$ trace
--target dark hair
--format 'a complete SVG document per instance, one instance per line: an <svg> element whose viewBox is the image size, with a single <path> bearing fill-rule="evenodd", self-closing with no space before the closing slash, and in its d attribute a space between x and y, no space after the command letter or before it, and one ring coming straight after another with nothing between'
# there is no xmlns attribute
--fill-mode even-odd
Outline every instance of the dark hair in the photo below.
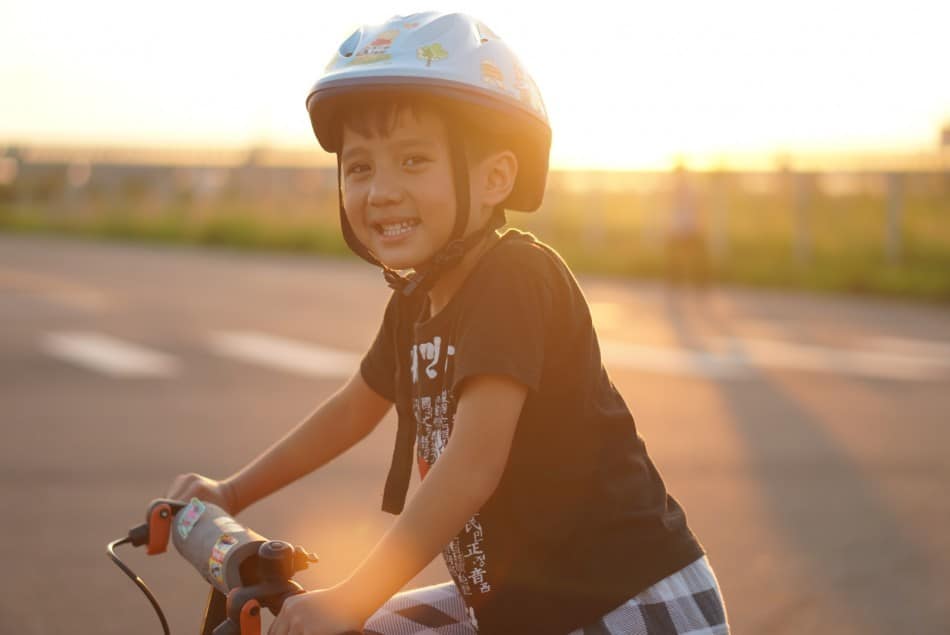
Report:
<svg viewBox="0 0 950 635"><path fill-rule="evenodd" d="M344 111L339 120L337 128L340 135L344 126L363 136L373 136L384 137L393 133L402 114L408 114L417 120L424 114L430 114L439 118L445 126L461 132L469 159L478 162L493 153L510 148L511 144L506 142L505 137L488 128L485 123L477 120L473 115L428 98L406 94L396 95L386 100L352 102Z"/></svg>

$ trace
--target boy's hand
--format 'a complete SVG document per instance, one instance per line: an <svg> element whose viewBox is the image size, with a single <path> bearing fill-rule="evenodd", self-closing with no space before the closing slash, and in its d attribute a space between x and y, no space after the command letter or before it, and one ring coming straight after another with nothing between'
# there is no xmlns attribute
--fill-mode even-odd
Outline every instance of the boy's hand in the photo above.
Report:
<svg viewBox="0 0 950 635"><path fill-rule="evenodd" d="M232 515L238 512L233 486L227 481L218 481L193 473L178 475L167 492L166 498L187 501L194 497L204 502L208 502L220 507Z"/></svg>
<svg viewBox="0 0 950 635"><path fill-rule="evenodd" d="M361 633L365 619L352 605L352 601L343 596L342 587L334 587L293 596L286 600L269 630L267 635L340 635L346 633Z"/></svg>

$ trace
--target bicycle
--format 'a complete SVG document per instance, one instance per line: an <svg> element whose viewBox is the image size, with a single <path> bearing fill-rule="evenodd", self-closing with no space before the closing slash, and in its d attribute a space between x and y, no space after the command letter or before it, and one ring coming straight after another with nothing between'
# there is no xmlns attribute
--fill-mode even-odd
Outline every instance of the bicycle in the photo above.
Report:
<svg viewBox="0 0 950 635"><path fill-rule="evenodd" d="M319 559L301 547L283 541L267 539L239 523L220 507L193 498L188 502L166 499L154 499L147 509L146 522L131 529L126 536L108 543L107 554L113 561L144 593L157 613L165 635L170 635L168 623L156 599L147 586L114 552L121 545L146 546L148 555L157 555L165 552L170 538L178 552L196 568L211 586L200 631L201 635L261 635L261 610L266 607L276 617L287 598L306 592L292 577ZM340 635L361 635L352 631Z"/></svg>

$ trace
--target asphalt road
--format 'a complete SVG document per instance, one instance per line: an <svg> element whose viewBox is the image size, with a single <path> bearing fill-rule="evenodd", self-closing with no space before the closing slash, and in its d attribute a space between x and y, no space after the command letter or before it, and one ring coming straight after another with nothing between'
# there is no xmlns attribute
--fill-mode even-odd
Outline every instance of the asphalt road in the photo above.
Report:
<svg viewBox="0 0 950 635"><path fill-rule="evenodd" d="M734 633L950 633L950 313L943 307L787 293L718 290L701 295L670 292L658 285L582 277L604 345L608 368L636 417L638 428L674 495L681 499L718 575ZM161 495L175 474L192 470L219 478L238 468L290 428L339 385L375 333L388 292L379 275L364 264L307 257L98 243L0 235L0 499L4 513L0 557L0 634L160 633L159 624L144 597L105 557L105 544L142 520L148 500ZM307 546L323 560L298 578L308 589L334 583L350 572L393 520L378 509L395 429L390 417L362 444L319 471L247 510L240 519L260 533ZM207 586L175 552L152 558L130 549L122 556L155 591L176 634L197 631ZM448 576L440 562L434 562L409 585L443 582Z"/></svg>

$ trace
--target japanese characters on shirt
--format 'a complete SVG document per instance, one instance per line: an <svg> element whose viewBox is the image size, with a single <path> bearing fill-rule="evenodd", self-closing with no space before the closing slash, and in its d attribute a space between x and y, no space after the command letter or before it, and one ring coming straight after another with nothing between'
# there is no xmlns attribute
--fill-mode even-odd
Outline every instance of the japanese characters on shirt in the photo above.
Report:
<svg viewBox="0 0 950 635"><path fill-rule="evenodd" d="M430 340L413 345L409 353L413 394L412 404L417 426L417 457L420 475L423 479L446 447L453 426L455 411L455 399L450 389L450 379L454 371L453 364L456 349L439 335ZM480 514L476 512L473 516L443 550L446 565L463 595L467 597L489 593L492 589L488 573L487 556L484 550L484 530L480 520Z"/></svg>

